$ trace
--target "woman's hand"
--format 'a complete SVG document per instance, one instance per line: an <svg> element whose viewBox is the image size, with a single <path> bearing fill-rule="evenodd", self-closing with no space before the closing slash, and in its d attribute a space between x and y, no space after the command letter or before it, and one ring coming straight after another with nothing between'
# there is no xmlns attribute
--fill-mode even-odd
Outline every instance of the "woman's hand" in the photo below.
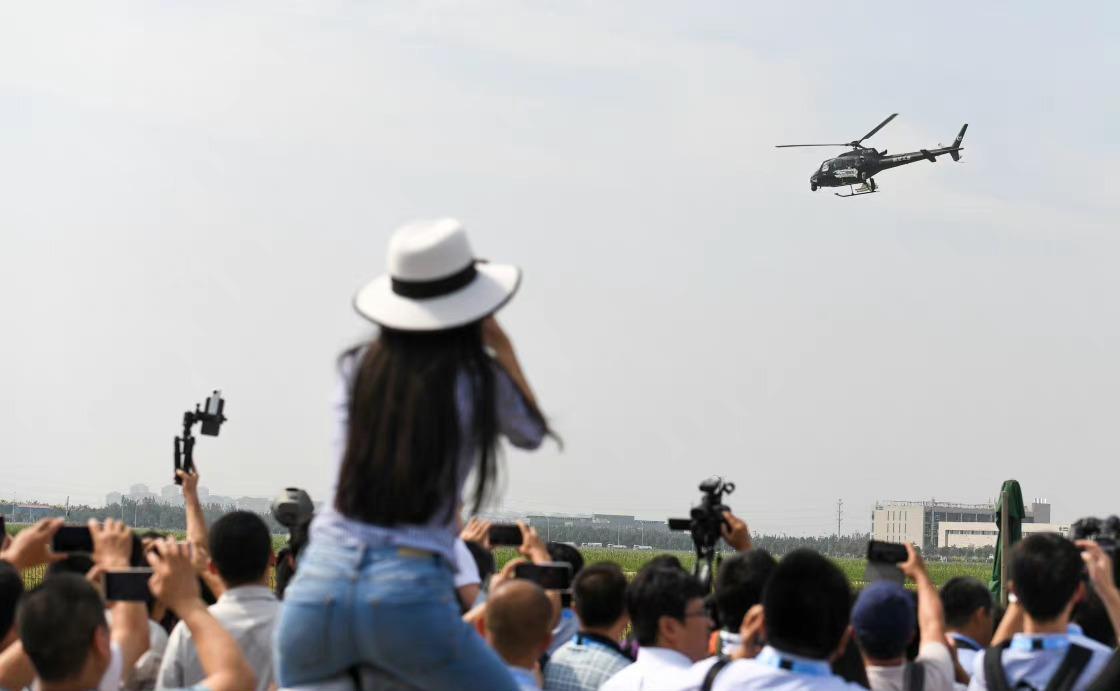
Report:
<svg viewBox="0 0 1120 691"><path fill-rule="evenodd" d="M528 526L523 521L518 521L517 524L521 530L523 539L522 544L518 550L520 554L526 557L534 563L539 564L551 562L551 557L544 542L540 537L535 528Z"/></svg>

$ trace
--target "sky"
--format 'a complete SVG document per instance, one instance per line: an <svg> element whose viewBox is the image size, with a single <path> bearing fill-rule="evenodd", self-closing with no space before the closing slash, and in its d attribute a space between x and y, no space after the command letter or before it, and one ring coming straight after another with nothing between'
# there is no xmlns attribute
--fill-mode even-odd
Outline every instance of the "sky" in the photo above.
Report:
<svg viewBox="0 0 1120 691"><path fill-rule="evenodd" d="M355 290L382 271L391 230L415 218L454 216L464 221L478 255L524 268L522 291L500 315L546 414L565 445L505 453L501 507L524 511L633 513L648 519L685 513L706 476L721 474L739 486L727 501L761 533L834 533L841 499L843 533L868 530L874 501L887 499L990 500L1005 478L1019 479L1025 496L1049 499L1058 522L1120 511L1110 491L1118 454L1120 202L1112 187L1118 151L1120 9L1114 4L992 3L882 4L694 2L338 2L331 0L107 2L0 3L0 289L4 338L0 338L0 498L95 503L137 481L158 488L171 478L171 444L183 412L218 387L226 393L228 421L218 438L201 437L195 449L204 484L222 495L271 496L292 485L322 497L333 480L331 407L337 353L373 333L350 307ZM946 144L969 122L962 162L918 163L879 175L880 194L845 200L807 187L810 172L841 149L775 149L774 144L857 139L892 112L901 116L866 143L893 152Z"/></svg>

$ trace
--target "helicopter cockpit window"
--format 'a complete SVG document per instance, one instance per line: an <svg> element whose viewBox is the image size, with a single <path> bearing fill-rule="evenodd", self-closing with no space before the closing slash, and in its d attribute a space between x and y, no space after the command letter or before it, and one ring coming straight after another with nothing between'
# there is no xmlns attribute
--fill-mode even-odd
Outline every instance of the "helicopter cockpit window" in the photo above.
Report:
<svg viewBox="0 0 1120 691"><path fill-rule="evenodd" d="M831 160L830 161L826 161L822 164L821 168L821 172L826 172L828 171Z"/></svg>

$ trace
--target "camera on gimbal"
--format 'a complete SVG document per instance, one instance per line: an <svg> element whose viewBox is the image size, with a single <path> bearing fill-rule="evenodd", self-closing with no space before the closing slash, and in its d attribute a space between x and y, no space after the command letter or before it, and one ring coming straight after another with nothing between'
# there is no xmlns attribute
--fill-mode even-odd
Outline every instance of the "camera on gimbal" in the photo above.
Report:
<svg viewBox="0 0 1120 691"><path fill-rule="evenodd" d="M1087 517L1079 519L1072 524L1070 530L1070 540L1091 540L1097 543L1115 564L1120 553L1120 517L1114 515L1102 520L1095 517ZM1114 578L1120 586L1120 571L1116 571Z"/></svg>
<svg viewBox="0 0 1120 691"><path fill-rule="evenodd" d="M690 518L669 518L668 523L670 530L690 532L696 553L694 573L705 590L710 590L714 563L716 559L717 546L722 535L722 526L727 524L723 514L732 510L723 503L724 494L734 493L735 485L718 476L713 476L700 483L699 489L703 493L700 504L690 509Z"/></svg>

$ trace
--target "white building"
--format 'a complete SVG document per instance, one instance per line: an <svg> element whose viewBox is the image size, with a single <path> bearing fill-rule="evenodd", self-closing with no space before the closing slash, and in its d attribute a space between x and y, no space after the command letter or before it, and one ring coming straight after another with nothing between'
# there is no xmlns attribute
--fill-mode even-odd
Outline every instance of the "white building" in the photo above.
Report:
<svg viewBox="0 0 1120 691"><path fill-rule="evenodd" d="M998 527L994 523L978 522L941 522L938 526L938 547L955 547L972 548L995 547L998 535ZM1022 523L1022 531L1024 536L1034 533L1049 532L1056 532L1068 538L1070 526L1066 524L1038 523Z"/></svg>
<svg viewBox="0 0 1120 691"><path fill-rule="evenodd" d="M889 501L877 502L872 513L872 539L889 542L915 544L927 551L942 545L939 527L942 523L962 523L982 525L995 529L995 504L966 504L932 501ZM1042 500L1034 500L1026 508L1024 527L1029 523L1050 524L1050 505Z"/></svg>

